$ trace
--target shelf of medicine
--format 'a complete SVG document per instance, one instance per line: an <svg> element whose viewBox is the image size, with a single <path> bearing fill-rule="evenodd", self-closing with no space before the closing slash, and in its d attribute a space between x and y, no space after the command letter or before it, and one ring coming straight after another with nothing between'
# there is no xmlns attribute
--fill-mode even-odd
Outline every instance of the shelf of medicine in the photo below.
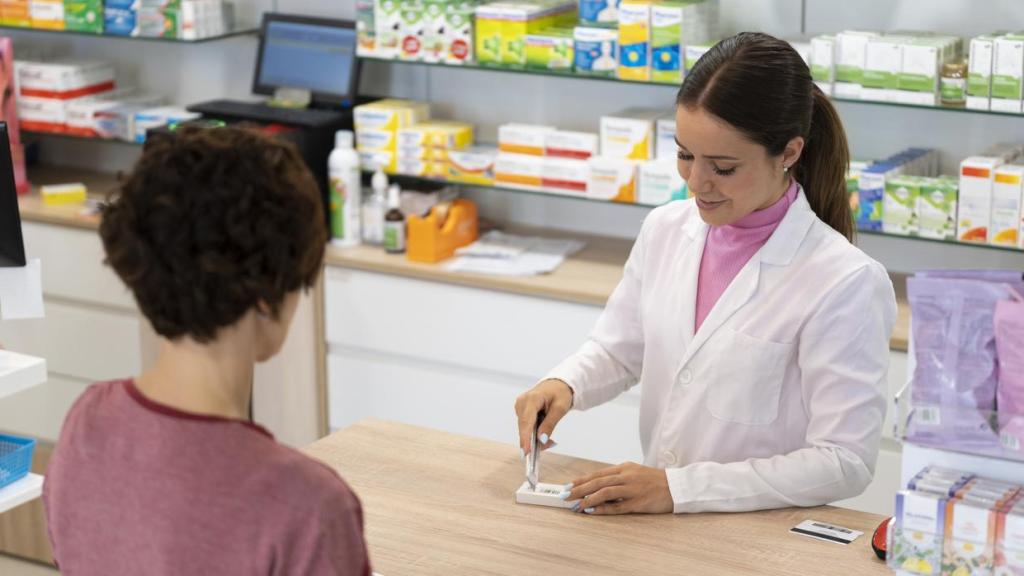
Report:
<svg viewBox="0 0 1024 576"><path fill-rule="evenodd" d="M41 475L30 473L25 477L3 488L0 488L0 514L30 501L41 496L44 479Z"/></svg>
<svg viewBox="0 0 1024 576"><path fill-rule="evenodd" d="M368 61L456 69L479 70L494 72L518 74L546 77L556 77L600 81L623 84L652 86L656 87L678 89L678 84L659 83L618 78L613 76L601 76L581 75L571 71L548 70L502 67L494 65L433 63L420 61L411 61L369 56L359 56L361 60ZM931 110L944 112L1024 118L1024 113L970 109L963 107L941 106L934 106L894 102L859 99L833 96L832 100L837 102L920 110Z"/></svg>
<svg viewBox="0 0 1024 576"><path fill-rule="evenodd" d="M928 238L917 236L908 236L889 233L881 231L866 230L858 229L857 233L863 235L902 239L910 241L918 241L944 245L993 250L1024 254L1024 249L1016 247L995 245L982 243L968 242L963 242L955 240L948 240Z"/></svg>
<svg viewBox="0 0 1024 576"><path fill-rule="evenodd" d="M80 37L102 38L174 44L200 44L244 36L255 35L258 31L254 28L243 28L221 34L195 39L129 36L78 31L0 25L0 33L8 31L54 35L60 35Z"/></svg>
<svg viewBox="0 0 1024 576"><path fill-rule="evenodd" d="M121 139L102 138L94 136L87 136L74 134L55 132L26 130L22 129L21 134L27 136L42 138L53 138L77 141L94 142L115 143L130 146L141 146L143 142L121 140Z"/></svg>

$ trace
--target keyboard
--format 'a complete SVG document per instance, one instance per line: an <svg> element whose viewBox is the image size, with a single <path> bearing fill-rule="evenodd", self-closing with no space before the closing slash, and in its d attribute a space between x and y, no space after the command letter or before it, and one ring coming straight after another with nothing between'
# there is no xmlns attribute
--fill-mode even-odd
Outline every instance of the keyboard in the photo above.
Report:
<svg viewBox="0 0 1024 576"><path fill-rule="evenodd" d="M278 124L316 128L341 123L347 115L344 111L334 111L315 109L297 109L273 107L264 104L232 100L215 100L188 106L189 111L202 114L206 117L224 120L245 120L271 124Z"/></svg>

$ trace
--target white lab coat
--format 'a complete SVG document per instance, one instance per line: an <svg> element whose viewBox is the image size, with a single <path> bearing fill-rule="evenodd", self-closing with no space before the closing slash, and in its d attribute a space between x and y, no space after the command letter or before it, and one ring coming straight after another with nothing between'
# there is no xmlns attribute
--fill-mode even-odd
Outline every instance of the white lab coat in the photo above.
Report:
<svg viewBox="0 0 1024 576"><path fill-rule="evenodd" d="M587 343L548 375L567 382L574 391L574 409L585 410L610 400L641 382L640 433L645 465L666 469L675 512L742 511L792 506L815 506L861 494L872 479L886 406L885 396L890 337L896 315L895 293L885 269L816 217L801 191L772 236L735 277L697 332L693 331L699 266L708 229L692 200L673 203L653 211L645 222L617 286Z"/></svg>

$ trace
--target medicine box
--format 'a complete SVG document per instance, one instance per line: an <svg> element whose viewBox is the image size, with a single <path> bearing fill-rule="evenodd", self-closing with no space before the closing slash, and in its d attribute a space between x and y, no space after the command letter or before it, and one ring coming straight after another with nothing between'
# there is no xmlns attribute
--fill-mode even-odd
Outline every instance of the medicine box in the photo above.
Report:
<svg viewBox="0 0 1024 576"><path fill-rule="evenodd" d="M146 94L138 94L128 90L118 90L111 93L110 97L104 96L100 98L85 98L71 101L67 107L66 124L66 132L74 135L93 137L100 137L99 116L102 111L108 110L119 106L132 105L151 107L163 104L165 100L162 96Z"/></svg>
<svg viewBox="0 0 1024 576"><path fill-rule="evenodd" d="M918 217L918 235L922 237L943 240L954 240L957 235L956 228L958 187L957 180L945 177L927 179L921 184L917 207Z"/></svg>
<svg viewBox="0 0 1024 576"><path fill-rule="evenodd" d="M651 26L650 31L650 80L657 83L679 84L682 80L683 63L682 42L682 28L684 9L684 4L680 2L659 2L652 5L650 11Z"/></svg>
<svg viewBox="0 0 1024 576"><path fill-rule="evenodd" d="M108 63L100 61L77 61L68 60L51 62L17 61L15 66L18 79L19 95L28 96L68 99L111 90L115 88L115 75L113 67Z"/></svg>
<svg viewBox="0 0 1024 576"><path fill-rule="evenodd" d="M525 38L528 34L536 33L546 28L572 24L576 16L576 3L572 0L549 0L545 2L500 2L479 6L476 10L476 50L478 62L485 64L498 64L516 67L521 67L526 65Z"/></svg>
<svg viewBox="0 0 1024 576"><path fill-rule="evenodd" d="M554 130L544 132L544 155L551 157L560 157L584 160L598 154L598 146L599 142L598 135L594 133Z"/></svg>
<svg viewBox="0 0 1024 576"><path fill-rule="evenodd" d="M384 172L393 173L397 170L397 154L393 151L372 151L360 150L358 153L360 160L360 165L366 169L374 170L379 166Z"/></svg>
<svg viewBox="0 0 1024 576"><path fill-rule="evenodd" d="M355 0L357 44L357 56L377 56L376 43L375 6L375 0Z"/></svg>
<svg viewBox="0 0 1024 576"><path fill-rule="evenodd" d="M612 77L616 75L618 63L618 54L617 50L618 34L616 30L580 26L575 28L574 34L575 68L577 74L592 76L603 76Z"/></svg>
<svg viewBox="0 0 1024 576"><path fill-rule="evenodd" d="M30 17L33 28L56 30L65 30L65 25L64 4L63 0L30 0Z"/></svg>
<svg viewBox="0 0 1024 576"><path fill-rule="evenodd" d="M444 62L444 56L447 16L446 11L449 0L422 0L422 27L419 35L421 42L420 59L425 62L432 63Z"/></svg>
<svg viewBox="0 0 1024 576"><path fill-rule="evenodd" d="M636 199L636 182L637 162L622 158L602 156L596 156L589 159L589 178L587 188L587 197L591 199L627 203L634 203Z"/></svg>
<svg viewBox="0 0 1024 576"><path fill-rule="evenodd" d="M377 55L383 58L397 58L400 51L402 31L402 21L400 0L375 0L375 6L374 19L376 46Z"/></svg>
<svg viewBox="0 0 1024 576"><path fill-rule="evenodd" d="M531 69L572 71L575 58L575 49L574 28L549 28L537 33L526 35L526 67Z"/></svg>
<svg viewBox="0 0 1024 576"><path fill-rule="evenodd" d="M64 15L65 29L69 31L86 32L102 34L104 21L104 5L102 0L64 0Z"/></svg>
<svg viewBox="0 0 1024 576"><path fill-rule="evenodd" d="M545 145L547 134L556 130L551 126L511 123L499 126L498 133L498 147L501 152L529 155L541 156L545 155Z"/></svg>
<svg viewBox="0 0 1024 576"><path fill-rule="evenodd" d="M997 536L995 568L998 576L1024 576L1024 500L1020 500L1015 506L1008 507L997 514Z"/></svg>
<svg viewBox="0 0 1024 576"><path fill-rule="evenodd" d="M991 87L995 37L986 35L977 37L971 39L969 47L969 57L966 105L968 109L986 110L990 108Z"/></svg>
<svg viewBox="0 0 1024 576"><path fill-rule="evenodd" d="M384 130L360 129L356 131L356 146L358 151L395 151L397 148L397 132L393 130Z"/></svg>
<svg viewBox="0 0 1024 576"><path fill-rule="evenodd" d="M502 151L498 155L495 161L495 182L500 185L535 189L541 187L544 170L545 157L526 154L509 153Z"/></svg>
<svg viewBox="0 0 1024 576"><path fill-rule="evenodd" d="M400 128L397 133L397 145L401 148L432 147L450 149L459 149L464 148L472 144L474 136L474 126L470 123L450 121L431 121L422 123L406 128Z"/></svg>
<svg viewBox="0 0 1024 576"><path fill-rule="evenodd" d="M987 576L992 574L994 563L996 516L994 510L987 506L975 504L961 500L950 500L947 504L945 533L943 549L943 569L949 568L949 572L964 576Z"/></svg>
<svg viewBox="0 0 1024 576"><path fill-rule="evenodd" d="M858 200L859 212L857 216L857 225L858 229L869 231L882 231L882 226L885 186L887 173L895 168L890 164L884 163L879 163L868 167L862 171L858 180Z"/></svg>
<svg viewBox="0 0 1024 576"><path fill-rule="evenodd" d="M445 7L445 20L444 24L445 32L441 39L441 51L443 55L443 61L447 64L463 64L474 60L474 41L473 37L474 17L476 4L475 0L450 0Z"/></svg>
<svg viewBox="0 0 1024 576"><path fill-rule="evenodd" d="M834 96L848 98L861 98L863 76L866 63L867 51L867 45L871 38L877 37L878 33L866 31L844 31L836 35L835 83L833 88Z"/></svg>
<svg viewBox="0 0 1024 576"><path fill-rule="evenodd" d="M1024 36L1014 35L995 38L994 44L993 65L990 108L995 111L1022 113L1022 82L1024 82Z"/></svg>
<svg viewBox="0 0 1024 576"><path fill-rule="evenodd" d="M676 124L674 116L657 119L656 127L655 159L676 161L678 156L678 148L675 138Z"/></svg>
<svg viewBox="0 0 1024 576"><path fill-rule="evenodd" d="M354 107L354 124L357 131L365 129L386 130L392 131L410 126L425 121L429 116L429 103L395 99L385 99Z"/></svg>
<svg viewBox="0 0 1024 576"><path fill-rule="evenodd" d="M961 241L987 243L991 224L991 212L995 170L1003 163L1001 159L992 157L968 157L961 162L958 210L957 239Z"/></svg>
<svg viewBox="0 0 1024 576"><path fill-rule="evenodd" d="M448 152L448 179L457 182L484 185L493 185L495 180L494 175L495 163L499 151L493 147L473 147L465 150L453 151Z"/></svg>
<svg viewBox="0 0 1024 576"><path fill-rule="evenodd" d="M691 71L702 56L711 49L712 45L710 44L686 44L684 51L684 61L686 73L687 72Z"/></svg>
<svg viewBox="0 0 1024 576"><path fill-rule="evenodd" d="M654 159L655 121L665 116L665 110L660 110L637 108L633 108L613 115L603 116L600 121L601 156L643 161Z"/></svg>
<svg viewBox="0 0 1024 576"><path fill-rule="evenodd" d="M0 21L4 26L13 27L31 27L31 17L30 0L0 0Z"/></svg>
<svg viewBox="0 0 1024 576"><path fill-rule="evenodd" d="M587 160L555 157L545 157L541 177L541 186L547 189L574 192L581 194L586 193L589 179L589 166Z"/></svg>
<svg viewBox="0 0 1024 576"><path fill-rule="evenodd" d="M1019 243L1019 232L1022 215L1022 206L1024 191L1022 184L1024 180L1024 166L1018 165L1002 165L995 170L993 181L992 210L990 237L990 243L994 245L1017 247Z"/></svg>
<svg viewBox="0 0 1024 576"><path fill-rule="evenodd" d="M640 0L624 0L619 8L619 35L618 39L619 53L618 75L621 80L650 81L650 33L651 3Z"/></svg>
<svg viewBox="0 0 1024 576"><path fill-rule="evenodd" d="M810 69L813 80L826 95L832 95L835 76L835 37L831 35L821 35L811 38Z"/></svg>
<svg viewBox="0 0 1024 576"><path fill-rule="evenodd" d="M138 2L116 0L106 0L104 7L104 34L123 36L139 36L139 31L137 21Z"/></svg>
<svg viewBox="0 0 1024 576"><path fill-rule="evenodd" d="M173 106L162 106L164 107L150 108L138 111L135 116L134 126L135 134L135 141L140 143L145 142L148 130L154 128L181 123L191 120L198 119L200 115L189 111L181 107Z"/></svg>
<svg viewBox="0 0 1024 576"><path fill-rule="evenodd" d="M883 101L895 101L901 72L903 44L909 41L909 38L897 36L881 36L869 38L865 55L865 65L862 77L862 87L861 98L866 100Z"/></svg>
<svg viewBox="0 0 1024 576"><path fill-rule="evenodd" d="M398 59L412 61L418 61L423 59L424 42L427 32L427 25L425 15L425 9L423 0L399 0L398 16L399 20L399 38Z"/></svg>
<svg viewBox="0 0 1024 576"><path fill-rule="evenodd" d="M638 167L637 182L637 195L636 202L641 205L658 206L672 201L686 198L686 184L679 173L676 161L665 160L653 160L640 163Z"/></svg>
<svg viewBox="0 0 1024 576"><path fill-rule="evenodd" d="M622 0L579 0L579 23L584 26L603 27L615 27L618 20L618 7Z"/></svg>
<svg viewBox="0 0 1024 576"><path fill-rule="evenodd" d="M918 231L918 217L917 210L920 194L921 178L913 176L898 176L888 179L885 183L885 194L883 208L882 230L890 234L906 236L915 235Z"/></svg>
<svg viewBox="0 0 1024 576"><path fill-rule="evenodd" d="M894 520L887 560L888 566L894 570L912 574L940 576L942 567L943 535L945 527L946 497L918 492L911 490L897 492Z"/></svg>

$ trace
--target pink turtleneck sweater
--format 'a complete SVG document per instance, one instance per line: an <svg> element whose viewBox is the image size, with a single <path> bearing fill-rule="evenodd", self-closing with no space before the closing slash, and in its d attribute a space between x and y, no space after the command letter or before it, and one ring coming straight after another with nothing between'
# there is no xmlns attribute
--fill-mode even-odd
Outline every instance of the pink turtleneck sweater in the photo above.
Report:
<svg viewBox="0 0 1024 576"><path fill-rule="evenodd" d="M710 227L705 244L699 271L694 332L700 328L715 304L738 273L754 254L766 243L785 215L797 196L798 187L794 179L781 199L769 207L752 213L729 225Z"/></svg>

